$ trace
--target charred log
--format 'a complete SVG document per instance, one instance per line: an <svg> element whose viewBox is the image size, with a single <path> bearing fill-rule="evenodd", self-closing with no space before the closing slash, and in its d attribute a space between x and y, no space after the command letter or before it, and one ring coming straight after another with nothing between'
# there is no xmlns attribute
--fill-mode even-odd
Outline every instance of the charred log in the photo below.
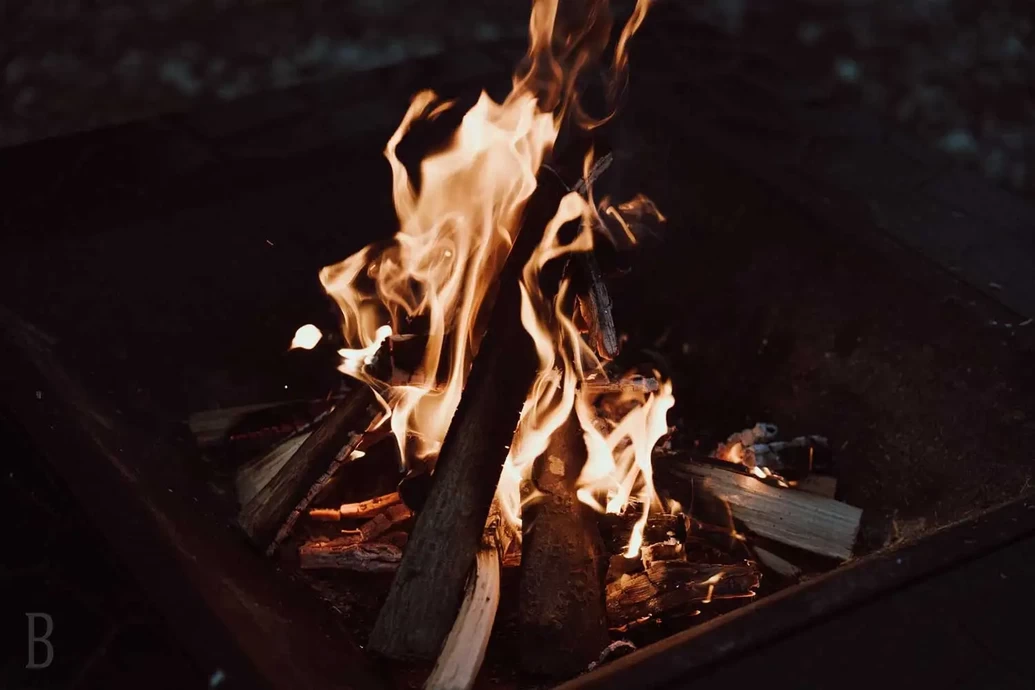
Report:
<svg viewBox="0 0 1035 690"><path fill-rule="evenodd" d="M595 256L592 252L579 252L574 259L575 273L579 280L578 313L586 330L586 340L602 360L613 360L619 354L619 340L613 317L612 302L604 277Z"/></svg>
<svg viewBox="0 0 1035 690"><path fill-rule="evenodd" d="M354 543L347 539L304 544L299 550L299 564L302 569L332 569L372 573L396 572L402 557L402 549L398 546L388 543Z"/></svg>
<svg viewBox="0 0 1035 690"><path fill-rule="evenodd" d="M609 641L604 612L603 582L607 561L593 511L576 498L575 482L588 455L579 421L573 414L553 433L545 454L536 460L532 477L541 497L524 509L519 613L520 631L519 664L525 672L560 677L574 675L596 660Z"/></svg>

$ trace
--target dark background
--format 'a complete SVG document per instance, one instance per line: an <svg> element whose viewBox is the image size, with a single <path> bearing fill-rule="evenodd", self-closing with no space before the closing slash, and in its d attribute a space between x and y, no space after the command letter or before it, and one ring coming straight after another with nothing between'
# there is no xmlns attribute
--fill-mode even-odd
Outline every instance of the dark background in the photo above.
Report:
<svg viewBox="0 0 1035 690"><path fill-rule="evenodd" d="M178 212L248 189L250 204L261 206L265 168L280 186L289 177L298 203L312 219L337 208L337 200L388 187L384 169L361 184L335 176L334 152L313 154L342 131L361 132L366 121L398 119L406 101L387 114L373 105L377 84L354 88L359 73L430 56L455 56L474 81L504 75L524 35L528 2L397 0L166 2L8 2L0 4L0 169L5 175L32 176L34 199L18 190L27 213L3 216L7 258L25 241L53 228L72 237ZM857 108L909 134L919 146L951 156L958 164L1024 201L1035 199L1035 61L1031 3L984 0L763 0L669 2L669 10L724 36L726 42L796 75L797 98ZM101 537L81 516L65 488L47 470L15 423L0 417L4 461L0 484L0 505L9 508L0 576L4 636L0 688L206 687L213 672L196 668ZM252 213L265 241L212 248L247 262L262 252L277 252L268 280L289 282L316 269L294 259L344 255L353 240L339 237L339 227L310 234L307 247L289 243L298 214L293 208L282 215ZM9 262L5 275L15 283L53 291L69 310L90 313L99 292L63 293L58 273L113 291L122 283L98 268L86 268L80 252L37 280ZM43 673L24 671L27 636L24 611L46 611L55 617L55 665ZM1015 354L1013 335L978 309L963 331L981 319L992 324L974 344L975 360L1014 357L1006 371L1022 371L1031 349ZM185 386L181 395L190 409L251 401L257 394L248 381ZM119 238L143 259L125 280L158 297L166 293L148 283L147 253L161 233L141 236L134 225ZM140 341L94 333L84 318L82 338L110 342L116 358L132 361L147 354ZM190 323L219 322L223 309L256 309L243 289L220 305L201 305ZM238 370L269 363L245 338L226 345ZM162 260L191 263L193 249L169 231L158 244ZM943 373L961 362L939 362L923 405L937 405L939 388L959 385ZM957 491L933 478L954 511L971 502L971 488ZM1017 462L1003 482L1019 492L1027 469ZM398 81L424 85L423 67L414 61ZM255 327L269 343L284 331L275 320ZM212 165L235 176L184 179ZM776 296L747 289L762 314ZM206 349L200 337L181 333L183 348ZM152 334L154 344L178 336L172 318L167 331ZM902 321L914 320L908 304L887 311ZM1030 427L1022 399L1011 422ZM770 220L769 208L747 216L756 227ZM916 522L907 509L896 523L907 533ZM974 417L962 414L949 433L974 425ZM917 377L920 367L895 361L891 367ZM239 217L231 200L222 218L230 224ZM939 311L926 314L933 330L944 324ZM998 419L999 409L976 398L974 403ZM830 304L822 315L836 318L841 304ZM129 373L112 387L136 386ZM60 148L75 156L40 156ZM36 248L37 267L50 250ZM227 390L239 391L240 401L227 399ZM33 202L48 213L33 216ZM773 285L785 279L774 267ZM897 297L889 280L887 302ZM916 438L911 423L901 435ZM991 389L984 394L1011 402Z"/></svg>
<svg viewBox="0 0 1035 690"><path fill-rule="evenodd" d="M196 0L97 1L73 0L9 0L0 4L0 147L240 98L250 94L322 80L333 91L335 76L456 50L459 45L491 44L524 36L528 4L523 0L231 0L207 3ZM1035 192L1035 97L1030 85L1035 74L1032 3L1021 0L662 0L691 16L781 58L796 54L825 88L838 88L846 102L857 102L916 133L928 145L948 152L1004 187L1032 197Z"/></svg>

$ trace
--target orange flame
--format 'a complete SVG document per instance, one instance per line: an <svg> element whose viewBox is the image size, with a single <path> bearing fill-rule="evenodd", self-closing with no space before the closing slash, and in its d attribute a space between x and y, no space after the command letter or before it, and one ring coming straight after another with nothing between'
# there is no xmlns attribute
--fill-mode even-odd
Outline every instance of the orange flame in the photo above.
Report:
<svg viewBox="0 0 1035 690"><path fill-rule="evenodd" d="M298 328L289 349L299 349L312 350L319 342L322 339L323 335L319 328L312 324L307 324Z"/></svg>
<svg viewBox="0 0 1035 690"><path fill-rule="evenodd" d="M448 146L421 161L419 192L397 154L398 145L417 121L433 119L452 106L430 91L418 92L384 151L393 173L392 192L399 228L390 245L373 245L320 272L321 283L340 308L345 343L340 371L372 385L385 400L403 462L436 457L460 398L469 368L482 338L486 306L491 302L494 285L517 234L524 206L536 187L536 175L569 114L582 126L596 126L580 109L575 87L579 74L605 50L613 26L607 0L587 0L574 4L584 11L577 17L558 15L558 0L534 0L529 23L529 50L505 101L496 104L485 92L463 117ZM562 201L522 276L522 323L535 342L540 371L524 408L497 493L512 523L519 521L521 485L553 432L575 411L583 428L590 454L578 484L583 501L616 512L633 500L642 504L641 530L654 497L650 459L651 447L666 430L665 415L674 400L667 382L657 394L639 393L622 420L601 419L591 398L578 384L590 373L603 375L603 368L574 325L567 283L551 301L539 286L539 272L548 261L568 253L593 249L594 208L587 189L587 199L573 192ZM386 340L406 335L426 340L417 371L401 386L369 367ZM624 86L628 41L645 17L650 0L639 0L617 43L612 65L612 85ZM560 227L581 217L583 225L575 240L564 245L559 240Z"/></svg>

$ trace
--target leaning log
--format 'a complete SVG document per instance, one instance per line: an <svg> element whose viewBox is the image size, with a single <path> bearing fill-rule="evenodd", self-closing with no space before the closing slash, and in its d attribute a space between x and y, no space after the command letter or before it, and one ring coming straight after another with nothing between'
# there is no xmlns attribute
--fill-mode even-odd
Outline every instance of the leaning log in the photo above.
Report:
<svg viewBox="0 0 1035 690"><path fill-rule="evenodd" d="M574 412L551 436L546 452L535 461L532 476L539 497L523 509L523 529L519 611L519 665L527 673L557 677L573 676L597 659L609 642L604 608L603 581L608 562L596 523L596 514L577 499L575 484L587 457L587 450L579 422Z"/></svg>
<svg viewBox="0 0 1035 690"><path fill-rule="evenodd" d="M690 613L695 604L722 599L752 597L760 584L760 572L754 563L748 562L732 565L695 564L680 560L661 560L653 562L642 572L622 576L607 585L607 624L613 629L625 629L630 625L661 614Z"/></svg>
<svg viewBox="0 0 1035 690"><path fill-rule="evenodd" d="M272 540L277 531L314 484L325 472L351 440L355 440L383 411L373 392L368 387L362 387L335 408L319 427L312 431L302 444L260 491L244 504L238 516L238 523L253 542L264 547Z"/></svg>
<svg viewBox="0 0 1035 690"><path fill-rule="evenodd" d="M705 490L728 504L733 517L749 531L777 542L817 554L842 560L850 558L859 529L862 510L847 504L802 491L774 486L758 479L740 472L733 466L728 469L675 455L657 458L655 462L659 475L667 475L677 480L696 482Z"/></svg>
<svg viewBox="0 0 1035 690"><path fill-rule="evenodd" d="M498 291L487 327L435 467L427 500L420 514L401 565L370 637L370 648L390 658L431 660L437 656L455 619L505 459L524 402L536 374L537 359L533 343L521 325L519 278L566 190L554 176L545 174L539 176L539 185L527 205L522 226L500 274Z"/></svg>

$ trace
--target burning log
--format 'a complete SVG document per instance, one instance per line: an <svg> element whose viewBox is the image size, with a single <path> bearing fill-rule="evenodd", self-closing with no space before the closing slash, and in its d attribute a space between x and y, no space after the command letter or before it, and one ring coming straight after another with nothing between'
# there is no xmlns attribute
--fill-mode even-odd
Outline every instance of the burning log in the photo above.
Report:
<svg viewBox="0 0 1035 690"><path fill-rule="evenodd" d="M641 620L664 613L672 613L684 610L699 602L706 603L712 600L751 597L760 583L760 574L756 566L750 562L734 565L695 564L680 560L661 560L652 562L643 572L623 575L607 585L607 619L611 629L622 629Z"/></svg>
<svg viewBox="0 0 1035 690"><path fill-rule="evenodd" d="M500 595L500 579L504 556L508 552L514 536L503 520L497 504L494 504L482 538L481 546L476 556L475 567L468 579L460 610L433 669L424 686L425 690L470 690L482 663L498 607Z"/></svg>
<svg viewBox="0 0 1035 690"><path fill-rule="evenodd" d="M370 648L390 658L431 660L437 656L456 616L505 458L522 406L536 374L537 358L532 341L524 330L519 317L521 300L519 282L523 267L532 254L566 190L552 175L539 175L539 185L528 202L522 226L499 277L498 292L485 335L471 369L437 461L428 496L391 589L370 637Z"/></svg>
<svg viewBox="0 0 1035 690"><path fill-rule="evenodd" d="M704 488L729 505L733 518L758 535L817 554L842 560L850 558L860 524L862 511L847 504L802 491L777 487L737 471L733 465L728 469L676 455L657 459L655 467L660 471L682 481L698 480Z"/></svg>
<svg viewBox="0 0 1035 690"><path fill-rule="evenodd" d="M312 432L266 484L243 506L238 517L238 523L255 544L266 545L272 540L276 544L280 537L276 530L287 520L289 530L300 511L308 507L308 502L315 494L311 488L321 480L328 470L346 461L358 444L362 434L381 414L382 408L371 389L363 387L336 407L320 426Z"/></svg>
<svg viewBox="0 0 1035 690"><path fill-rule="evenodd" d="M396 572L402 557L402 548L390 543L354 543L347 539L303 544L299 550L299 561L301 569L332 569L371 573Z"/></svg>
<svg viewBox="0 0 1035 690"><path fill-rule="evenodd" d="M572 411L567 421L552 434L546 452L536 460L532 478L540 496L523 510L523 529L519 617L521 634L519 655L521 667L526 672L560 677L575 675L598 658L601 650L609 643L604 611L603 582L607 561L593 511L577 499L575 483L588 454L578 419Z"/></svg>

